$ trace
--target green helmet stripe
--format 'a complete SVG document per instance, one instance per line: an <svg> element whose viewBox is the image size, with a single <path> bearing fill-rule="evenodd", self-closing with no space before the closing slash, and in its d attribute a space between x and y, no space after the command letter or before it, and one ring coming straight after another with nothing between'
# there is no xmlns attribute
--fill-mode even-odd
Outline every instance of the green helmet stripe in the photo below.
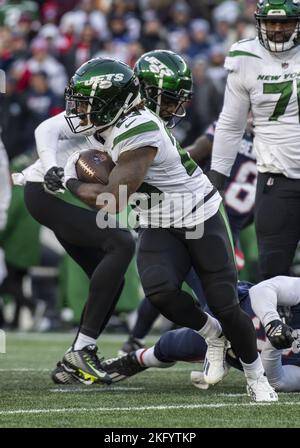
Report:
<svg viewBox="0 0 300 448"><path fill-rule="evenodd" d="M114 139L113 143L113 147L114 147L119 143L124 140L131 137L147 132L155 131L159 130L159 126L154 122L153 121L149 121L149 122L144 123L137 126L121 134Z"/></svg>

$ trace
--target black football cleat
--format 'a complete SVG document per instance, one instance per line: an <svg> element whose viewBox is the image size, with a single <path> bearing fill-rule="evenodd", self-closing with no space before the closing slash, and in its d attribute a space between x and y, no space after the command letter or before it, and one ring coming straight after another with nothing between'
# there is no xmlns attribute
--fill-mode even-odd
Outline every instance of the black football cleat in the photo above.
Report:
<svg viewBox="0 0 300 448"><path fill-rule="evenodd" d="M147 367L142 367L139 363L136 356L136 352L132 352L128 354L118 358L114 358L106 360L102 364L103 369L109 374L111 378L113 383L121 381L126 379L130 377L147 369Z"/></svg>
<svg viewBox="0 0 300 448"><path fill-rule="evenodd" d="M97 350L98 350L96 345L89 345L80 350L76 350L72 349L66 352L63 358L62 364L66 370L82 380L84 384L101 383L110 384L112 380L107 372L103 368L103 364L97 355Z"/></svg>
<svg viewBox="0 0 300 448"><path fill-rule="evenodd" d="M73 369L72 371L67 369L61 362L58 362L56 368L52 371L51 376L52 379L55 384L66 385L82 383L85 381L82 378L78 377L72 373Z"/></svg>

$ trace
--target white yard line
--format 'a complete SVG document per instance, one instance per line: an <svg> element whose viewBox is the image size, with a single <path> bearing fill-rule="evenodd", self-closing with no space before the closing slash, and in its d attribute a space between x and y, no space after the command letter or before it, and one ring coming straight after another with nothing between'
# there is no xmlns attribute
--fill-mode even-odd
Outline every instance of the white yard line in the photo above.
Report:
<svg viewBox="0 0 300 448"><path fill-rule="evenodd" d="M100 392L121 391L130 391L128 392L134 391L138 391L145 390L145 388L143 387L115 387L95 388L83 387L85 388L78 387L66 386L62 389L63 388L50 389L50 392L55 393L76 393L85 392L83 393L89 392L96 393Z"/></svg>
<svg viewBox="0 0 300 448"><path fill-rule="evenodd" d="M40 368L0 368L0 373L3 372L49 372L53 370L54 369ZM175 372L189 372L192 370L193 366L185 368L185 367L179 368L181 367L172 367L168 369L155 368L151 368L151 370L146 371L148 372L157 373L158 371L161 373L170 373L170 371Z"/></svg>
<svg viewBox="0 0 300 448"><path fill-rule="evenodd" d="M150 411L163 411L185 409L203 409L233 407L243 407L266 406L274 405L281 406L287 405L290 406L299 406L300 402L291 402L269 403L264 402L260 403L250 402L252 403L226 403L183 405L166 405L150 406L128 407L108 407L86 408L61 408L39 409L21 409L0 411L0 415L4 416L20 414L41 414L62 413L101 412L105 413L118 412Z"/></svg>
<svg viewBox="0 0 300 448"><path fill-rule="evenodd" d="M41 368L1 368L0 370L0 374L2 372L47 372L51 371L51 369Z"/></svg>

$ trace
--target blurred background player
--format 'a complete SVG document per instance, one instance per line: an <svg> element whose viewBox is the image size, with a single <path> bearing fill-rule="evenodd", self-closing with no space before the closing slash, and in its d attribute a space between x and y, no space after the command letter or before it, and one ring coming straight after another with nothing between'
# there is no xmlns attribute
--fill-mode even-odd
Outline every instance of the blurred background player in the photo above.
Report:
<svg viewBox="0 0 300 448"><path fill-rule="evenodd" d="M258 35L257 39L243 40L233 45L226 59L225 66L229 72L223 109L218 122L214 141L210 179L218 189L223 189L224 182L229 175L237 154L240 148L240 144L246 125L249 109L252 111L255 129L254 147L257 159L258 176L255 211L255 222L258 241L260 270L264 279L282 274L287 276L300 238L300 177L299 124L299 99L298 95L300 54L298 46L300 42L300 5L298 1L288 0L262 0L257 4L256 17Z"/></svg>
<svg viewBox="0 0 300 448"><path fill-rule="evenodd" d="M252 116L248 120L247 127L241 141L240 147L237 154L232 168L230 177L224 186L224 202L229 221L234 243L238 244L239 235L242 230L254 220L254 207L257 176L256 158L253 146L254 133ZM210 169L211 157L216 126L218 122L214 122L208 128L205 133L196 140L193 145L187 147L186 149L201 168L206 172Z"/></svg>
<svg viewBox="0 0 300 448"><path fill-rule="evenodd" d="M256 329L257 345L260 351L267 377L271 384L277 391L290 392L300 391L300 335L300 279L280 276L262 282L255 286L247 282L240 282L238 286L239 299L242 308L251 318ZM109 359L103 364L111 376L114 383L130 377L150 367L165 368L173 366L175 362L180 361L198 363L204 360L206 349L205 341L198 333L186 328L166 332L153 347L136 350L120 358ZM192 384L201 389L207 389L209 385L205 383L202 371L193 371L191 375ZM227 369L233 367L242 370L242 366L230 347L226 354ZM288 323L282 322L276 306L292 306L290 319Z"/></svg>

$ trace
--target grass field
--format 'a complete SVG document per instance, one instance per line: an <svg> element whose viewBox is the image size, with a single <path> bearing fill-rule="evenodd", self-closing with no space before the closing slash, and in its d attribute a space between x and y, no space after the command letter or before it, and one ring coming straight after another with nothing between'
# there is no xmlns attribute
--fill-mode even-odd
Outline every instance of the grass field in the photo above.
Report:
<svg viewBox="0 0 300 448"><path fill-rule="evenodd" d="M64 334L7 334L7 354L0 354L0 427L45 427L49 428L72 427L165 428L203 428L269 428L291 428L300 427L300 394L279 394L279 403L271 404L260 404L250 403L245 391L245 381L242 374L231 370L224 382L205 391L199 390L190 385L190 371L197 369L198 365L181 363L169 369L150 369L126 381L110 386L69 386L59 387L51 382L50 372L71 342L72 336ZM115 355L125 337L104 335L101 345L102 354L110 357Z"/></svg>

